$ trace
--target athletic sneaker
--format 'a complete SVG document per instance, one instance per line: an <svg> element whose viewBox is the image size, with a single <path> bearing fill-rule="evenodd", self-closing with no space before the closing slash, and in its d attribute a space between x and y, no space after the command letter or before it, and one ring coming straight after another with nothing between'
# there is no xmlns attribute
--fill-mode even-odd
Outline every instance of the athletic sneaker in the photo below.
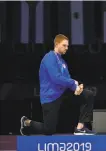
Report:
<svg viewBox="0 0 106 151"><path fill-rule="evenodd" d="M21 117L20 123L21 121L21 126L20 131L21 135L25 135L25 127L27 127L25 124L25 122L28 118L26 116L22 116L24 117Z"/></svg>
<svg viewBox="0 0 106 151"><path fill-rule="evenodd" d="M74 134L75 135L95 135L96 133L92 131L85 127L81 129L77 129L76 127Z"/></svg>

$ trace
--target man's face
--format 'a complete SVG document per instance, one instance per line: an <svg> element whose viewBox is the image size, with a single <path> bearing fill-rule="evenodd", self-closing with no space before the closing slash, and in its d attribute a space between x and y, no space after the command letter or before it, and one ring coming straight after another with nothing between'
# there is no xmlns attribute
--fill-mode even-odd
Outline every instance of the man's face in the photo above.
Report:
<svg viewBox="0 0 106 151"><path fill-rule="evenodd" d="M69 41L68 40L64 40L61 42L56 44L56 46L58 50L58 52L62 55L66 53L68 49L69 43Z"/></svg>

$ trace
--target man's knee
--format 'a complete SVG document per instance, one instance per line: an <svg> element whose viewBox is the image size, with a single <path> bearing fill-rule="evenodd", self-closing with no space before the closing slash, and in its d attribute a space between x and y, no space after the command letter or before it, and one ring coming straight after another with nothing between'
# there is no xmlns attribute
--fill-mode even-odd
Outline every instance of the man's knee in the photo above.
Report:
<svg viewBox="0 0 106 151"><path fill-rule="evenodd" d="M97 92L97 88L96 87L92 87L90 88L85 88L84 90L84 94L87 96L96 96Z"/></svg>
<svg viewBox="0 0 106 151"><path fill-rule="evenodd" d="M93 91L92 91L88 89L84 89L83 91L83 95L85 98L94 97L94 95Z"/></svg>

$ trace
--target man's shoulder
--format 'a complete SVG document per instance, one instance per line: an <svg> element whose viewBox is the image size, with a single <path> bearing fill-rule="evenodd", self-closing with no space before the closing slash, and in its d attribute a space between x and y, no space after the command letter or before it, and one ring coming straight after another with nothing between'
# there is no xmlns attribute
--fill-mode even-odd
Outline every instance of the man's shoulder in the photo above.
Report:
<svg viewBox="0 0 106 151"><path fill-rule="evenodd" d="M54 56L53 53L53 51L50 51L44 55L43 60L50 58L50 57Z"/></svg>

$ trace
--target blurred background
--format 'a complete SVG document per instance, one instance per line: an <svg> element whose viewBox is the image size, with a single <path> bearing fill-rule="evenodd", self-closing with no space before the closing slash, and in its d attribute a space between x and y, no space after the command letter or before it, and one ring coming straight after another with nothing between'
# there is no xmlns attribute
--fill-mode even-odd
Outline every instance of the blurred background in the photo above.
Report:
<svg viewBox="0 0 106 151"><path fill-rule="evenodd" d="M95 101L94 110L106 110L106 2L104 1L87 1L28 1L16 1L18 2L12 1L8 2L4 1L0 1L0 122L0 134L5 135L10 134L16 135L20 135L19 128L20 130L20 120L21 116L25 115L34 120L42 121L42 111L39 98L39 68L42 57L48 52L53 49L53 42L55 35L60 33L65 35L69 37L70 43L69 49L67 53L64 58L68 64L69 70L73 77L75 79L84 83L85 86L92 88L97 88L97 94L95 97ZM79 109L78 105L75 104L67 110L66 108L67 104L62 107L59 123L58 130L59 133L72 133L75 126L78 121ZM65 117L63 122L63 116ZM66 125L62 124L66 122Z"/></svg>

